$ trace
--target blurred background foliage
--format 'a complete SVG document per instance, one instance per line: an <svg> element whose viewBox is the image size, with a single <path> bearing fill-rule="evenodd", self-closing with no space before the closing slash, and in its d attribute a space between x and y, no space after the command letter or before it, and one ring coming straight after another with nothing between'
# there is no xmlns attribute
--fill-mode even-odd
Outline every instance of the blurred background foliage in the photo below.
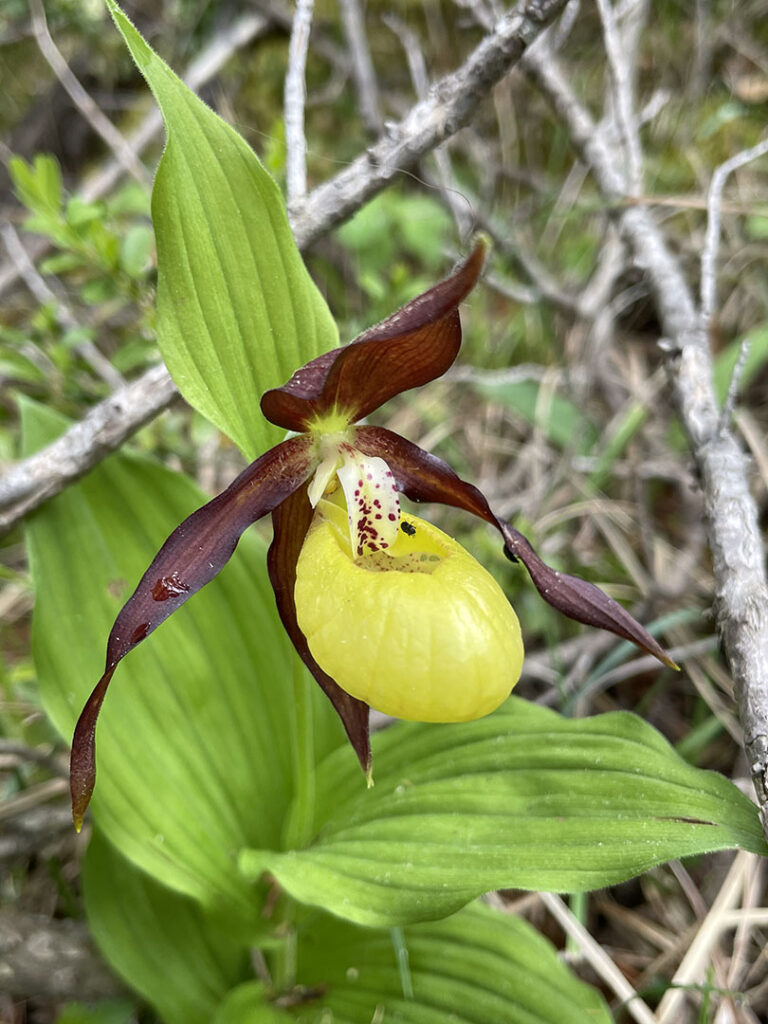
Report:
<svg viewBox="0 0 768 1024"><path fill-rule="evenodd" d="M681 676L632 668L629 652L610 638L589 636L551 611L503 558L494 535L448 509L432 510L433 519L460 538L501 580L524 625L530 664L517 693L574 714L628 707L652 721L693 763L744 777L728 670L713 640L713 589L702 523L701 499L657 354L658 325L644 281L612 233L610 212L577 159L562 125L520 71L513 71L485 101L476 120L446 147L450 178L443 190L434 157L427 158L306 255L347 340L433 283L450 267L475 227L491 231L496 243L489 273L463 310L465 338L456 373L419 394L400 396L386 409L386 424L441 455L485 490L496 511L513 519L554 566L586 575L633 608L666 645L687 651ZM0 219L13 227L32 254L44 295L13 272L14 252L0 245L0 463L7 465L18 455L17 395L29 396L75 419L159 359L154 326L155 260L147 184L124 178L101 199L85 201L79 193L111 155L61 87L35 41L27 0L4 0L0 14ZM694 283L703 242L706 192L714 167L762 137L768 117L768 5L762 0L654 0L640 46L637 100L643 114L645 193ZM290 8L275 2L204 0L126 0L123 8L171 66L182 71L221 30L248 10L268 13L271 29L232 57L201 95L243 134L279 181L284 175L285 147L281 110ZM735 421L754 457L754 487L764 523L768 490L768 275L768 188L764 160L744 168L731 180L725 195L715 350L717 391L724 397L744 337L752 341ZM0 738L46 752L32 760L0 749L0 810L63 804L63 750L40 713L29 649L31 591L18 528L0 542ZM416 101L407 50L415 39L432 81L455 68L484 35L479 16L502 4L450 0L367 0L366 21L384 121L398 119ZM336 2L318 0L308 68L307 134L310 187L329 178L366 147L370 139L359 113ZM44 0L49 29L70 68L106 115L126 133L151 110L151 98L99 0ZM1 862L0 903L54 917L81 918L76 845L63 822L46 843ZM178 402L134 437L130 445L194 476L210 493L227 483L243 464L232 444ZM598 911L606 940L632 949L632 970L651 984L655 956L614 908L630 906L671 931L669 905L691 911L665 869L614 894ZM596 10L584 1L561 51L573 85L597 116L604 110L607 72ZM29 1006L29 1020L113 1024L147 1013L119 1000L92 1009L52 998ZM162 151L159 137L142 157L150 173ZM744 983L766 987L760 972ZM654 891L671 890L667 908Z"/></svg>

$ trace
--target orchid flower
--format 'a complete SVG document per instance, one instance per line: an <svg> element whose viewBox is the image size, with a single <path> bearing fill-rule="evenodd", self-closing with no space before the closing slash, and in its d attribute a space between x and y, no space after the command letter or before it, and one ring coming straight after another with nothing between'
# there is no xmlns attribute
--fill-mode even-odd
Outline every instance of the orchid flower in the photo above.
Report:
<svg viewBox="0 0 768 1024"><path fill-rule="evenodd" d="M267 566L281 620L298 653L337 711L363 769L370 778L369 707L420 721L461 721L483 716L501 704L520 676L523 652L516 616L496 582L461 546L433 526L400 510L400 493L417 502L438 502L466 510L500 531L508 559L522 562L543 599L568 617L629 639L670 667L675 663L632 616L593 584L547 567L523 535L495 516L482 492L462 479L442 460L384 427L357 424L393 396L442 376L456 358L462 337L458 307L479 278L487 246L482 239L453 274L345 346L332 350L298 369L285 385L265 392L260 407L268 420L294 434L255 460L229 487L186 519L167 539L116 618L108 640L105 671L86 703L75 730L71 760L71 788L74 823L79 830L95 784L95 723L117 663L225 566L245 528L271 512L274 530Z"/></svg>

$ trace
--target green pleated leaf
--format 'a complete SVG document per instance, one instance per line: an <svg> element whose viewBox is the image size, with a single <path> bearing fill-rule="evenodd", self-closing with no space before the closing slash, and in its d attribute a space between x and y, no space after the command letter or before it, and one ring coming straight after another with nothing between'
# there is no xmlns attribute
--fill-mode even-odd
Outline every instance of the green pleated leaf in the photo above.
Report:
<svg viewBox="0 0 768 1024"><path fill-rule="evenodd" d="M165 1024L209 1024L226 993L246 975L248 960L246 944L221 921L206 913L199 903L175 893L154 881L118 854L99 833L94 832L83 867L84 898L91 933L110 965L134 989L156 1008Z"/></svg>
<svg viewBox="0 0 768 1024"><path fill-rule="evenodd" d="M569 719L512 697L498 712L479 721L458 725L399 724L377 737L374 746L374 789L365 791L353 772L333 753L321 767L318 778L317 839L309 849L284 853L250 850L241 855L241 869L252 878L267 869L296 898L362 924L387 925L434 919L451 913L482 892L504 887L575 892L617 883L669 859L739 846L764 855L768 853L754 805L725 777L687 765L657 731L630 713L613 713L582 720Z"/></svg>
<svg viewBox="0 0 768 1024"><path fill-rule="evenodd" d="M288 907L289 918L297 918L295 935L275 919L262 918L258 931L243 934L229 927L225 917L204 912L200 905L161 886L123 858L97 832L83 865L85 905L93 935L111 966L158 1011L165 1024L329 1024L361 1024L375 1020L420 1024L585 1024L608 1024L610 1018L600 994L572 976L551 947L527 922L480 905L472 905L446 921L404 928L397 940L389 930L363 928L316 911ZM250 951L255 946L262 949L273 980L292 949L296 980L280 991L270 991L269 982L253 980Z"/></svg>
<svg viewBox="0 0 768 1024"><path fill-rule="evenodd" d="M310 1024L361 1024L373 1021L396 1021L405 1024L565 1024L609 1024L611 1017L599 993L573 977L558 958L552 946L526 922L475 903L446 921L408 927L399 936L399 960L392 932L366 929L323 915L312 915L300 925L296 952L297 988L281 997L286 1011L280 1019ZM265 1007L262 988L245 984L230 995L214 1020L216 1024L271 1024L274 1011Z"/></svg>
<svg viewBox="0 0 768 1024"><path fill-rule="evenodd" d="M293 238L280 190L245 141L191 92L147 44L113 0L105 0L138 67L152 89L166 122L167 144L157 172L152 199L152 213L158 249L158 334L163 357L184 398L234 439L251 458L278 440L281 432L265 421L258 408L262 391L280 385L303 363L338 345L338 332L326 303L309 276Z"/></svg>
<svg viewBox="0 0 768 1024"><path fill-rule="evenodd" d="M251 530L222 574L169 619L119 666L107 696L97 730L97 781L92 810L98 825L125 856L166 884L206 902L237 900L242 907L250 906L250 887L239 878L234 862L242 845L280 846L293 786L293 740L292 651L279 623L265 567L265 543ZM139 457L115 456L29 518L27 537L36 594L33 646L44 709L69 743L79 711L103 670L106 640L114 618L168 533L206 498L189 480ZM60 417L25 402L23 418L27 452L52 439L65 425ZM318 757L342 741L342 730L322 693L311 691Z"/></svg>

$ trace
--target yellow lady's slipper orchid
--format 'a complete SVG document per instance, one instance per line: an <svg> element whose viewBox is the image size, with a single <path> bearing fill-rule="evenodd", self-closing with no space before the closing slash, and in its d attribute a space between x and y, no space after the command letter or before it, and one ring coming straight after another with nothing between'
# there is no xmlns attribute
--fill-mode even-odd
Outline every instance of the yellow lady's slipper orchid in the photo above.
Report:
<svg viewBox="0 0 768 1024"><path fill-rule="evenodd" d="M314 659L346 692L381 712L404 719L428 722L458 722L482 717L496 709L507 697L521 674L523 647L518 620L505 595L491 575L453 539L424 520L402 513L398 537L387 549L358 555L352 550L345 509L333 501L321 500L299 556L296 572L295 600L298 623Z"/></svg>
<svg viewBox="0 0 768 1024"><path fill-rule="evenodd" d="M639 645L666 664L673 664L657 642L625 610L591 583L552 570L540 559L524 536L494 515L480 490L459 478L446 463L383 427L355 425L391 397L441 376L455 360L462 339L458 308L480 275L486 247L482 239L453 274L351 342L306 364L284 385L263 394L261 410L272 423L298 433L258 458L223 492L190 516L167 539L115 620L108 642L105 672L84 706L73 737L70 776L74 822L79 829L95 783L95 727L101 705L118 662L225 566L246 527L271 512L274 532L267 565L281 619L296 649L336 709L365 772L370 772L369 705L401 717L435 721L471 719L492 711L506 697L519 676L523 653L518 621L496 583L460 546L426 522L401 514L399 493L417 501L437 501L467 510L500 531L508 558L523 562L542 598L569 617L610 631ZM340 483L344 498L325 499Z"/></svg>

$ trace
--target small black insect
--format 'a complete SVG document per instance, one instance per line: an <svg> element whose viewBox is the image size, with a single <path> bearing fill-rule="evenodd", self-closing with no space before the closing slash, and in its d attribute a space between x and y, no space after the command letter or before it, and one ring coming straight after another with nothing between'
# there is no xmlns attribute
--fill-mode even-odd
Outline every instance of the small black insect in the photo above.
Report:
<svg viewBox="0 0 768 1024"><path fill-rule="evenodd" d="M416 529L413 525L403 520L400 525L403 532L410 536L415 535Z"/></svg>

